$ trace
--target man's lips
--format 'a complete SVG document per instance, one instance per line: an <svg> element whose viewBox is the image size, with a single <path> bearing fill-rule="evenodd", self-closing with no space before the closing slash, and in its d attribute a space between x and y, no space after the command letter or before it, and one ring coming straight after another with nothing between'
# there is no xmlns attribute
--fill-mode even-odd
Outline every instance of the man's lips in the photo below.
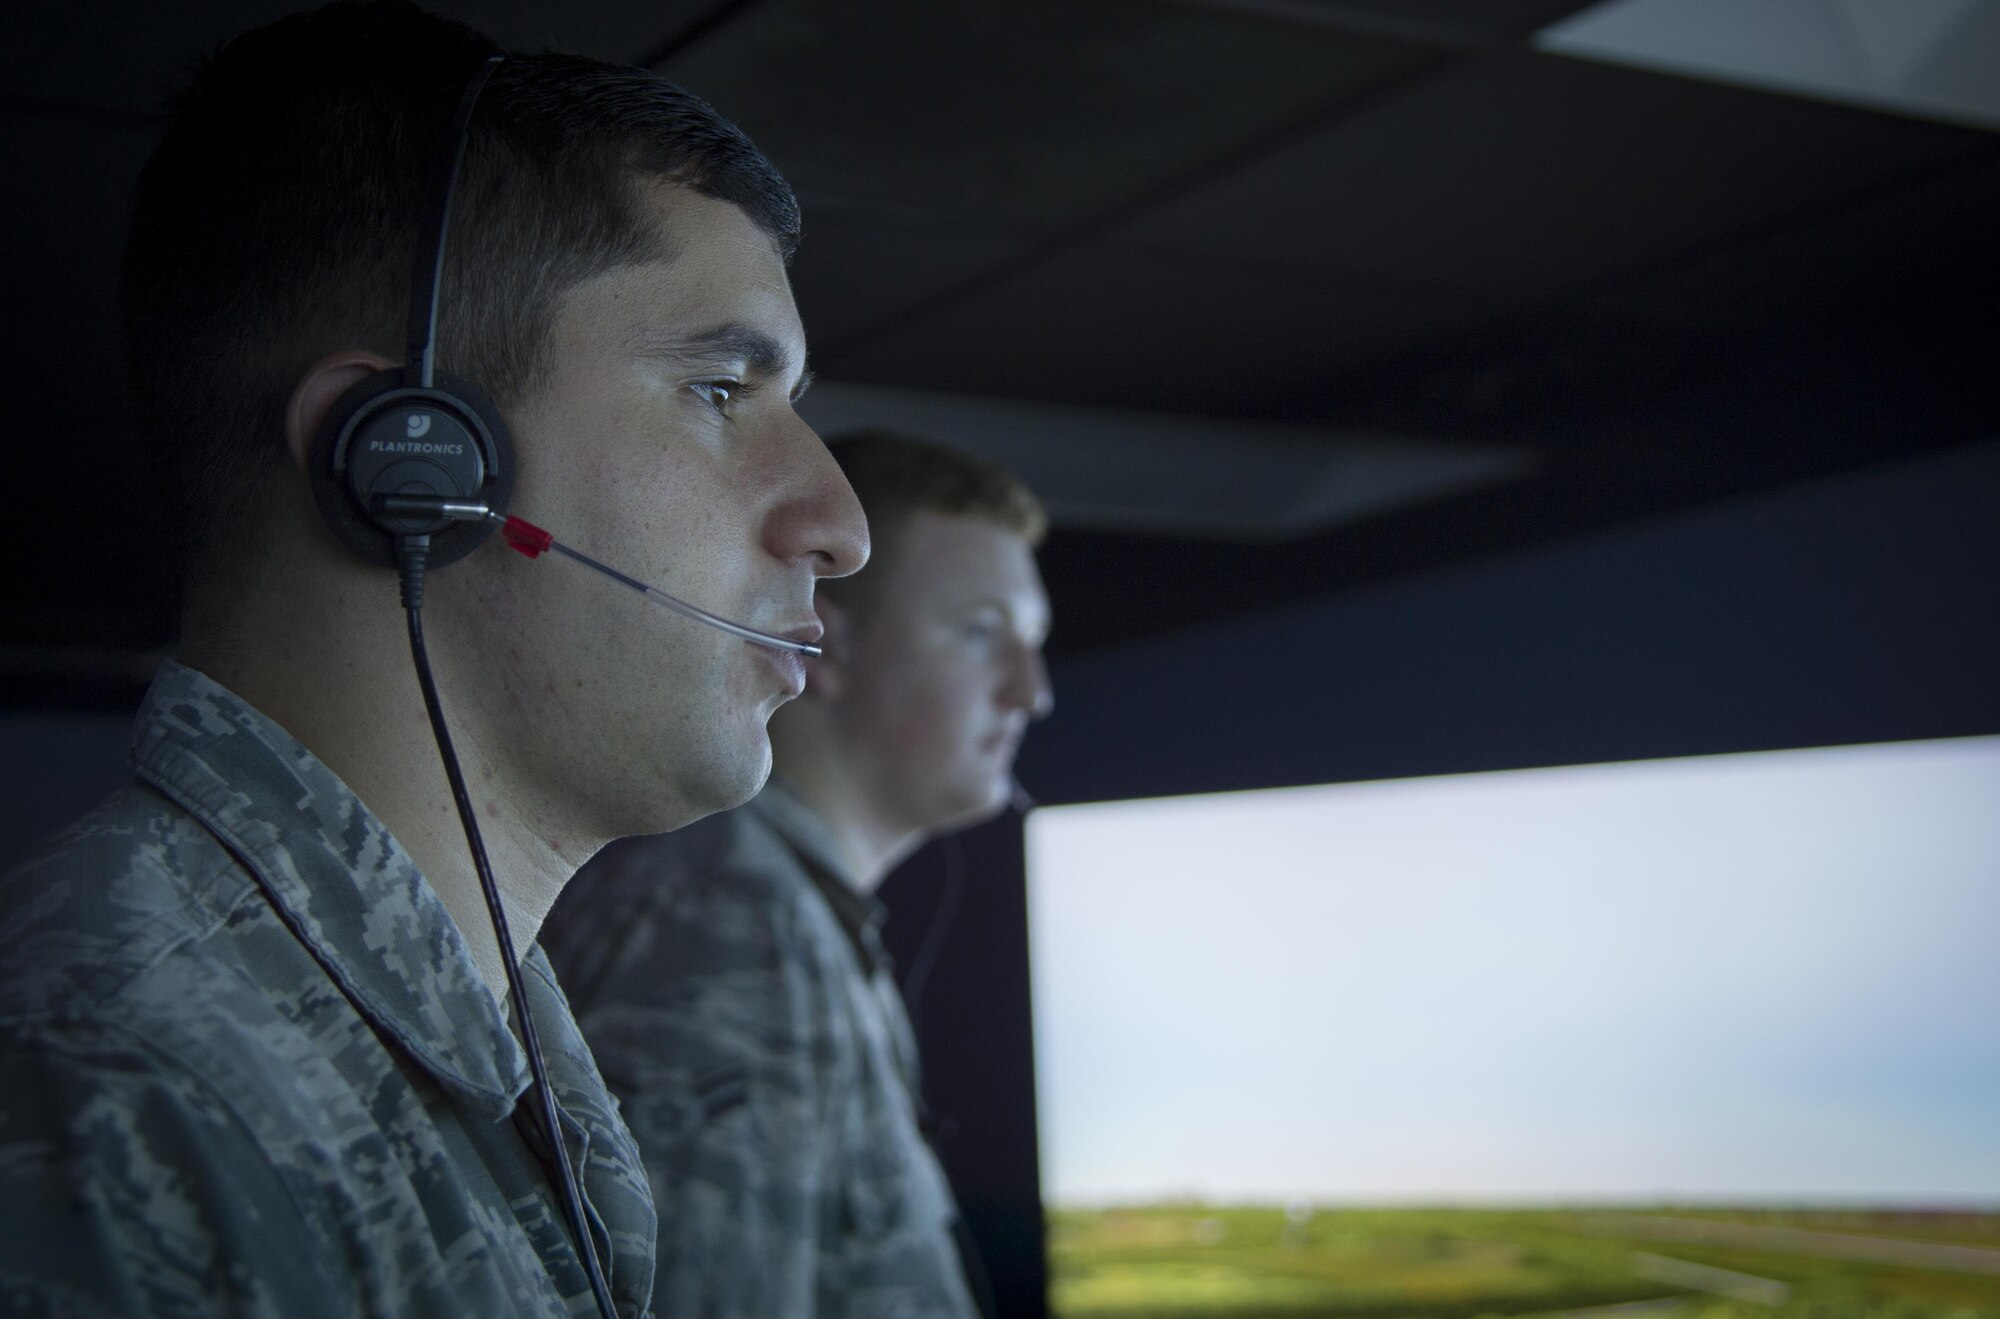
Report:
<svg viewBox="0 0 2000 1319"><path fill-rule="evenodd" d="M1017 749L1025 734L1026 726L1009 723L987 735L980 743L981 748L989 753L1004 754L1012 754Z"/></svg>
<svg viewBox="0 0 2000 1319"><path fill-rule="evenodd" d="M816 620L793 626L767 629L771 634L788 640L815 645L819 643L824 634L824 626Z"/></svg>
<svg viewBox="0 0 2000 1319"><path fill-rule="evenodd" d="M782 678L786 692L791 698L802 694L805 684L805 657L799 653L747 640L743 643L759 654ZM823 628L816 620L812 623L766 629L771 635L808 644L818 644L823 634Z"/></svg>

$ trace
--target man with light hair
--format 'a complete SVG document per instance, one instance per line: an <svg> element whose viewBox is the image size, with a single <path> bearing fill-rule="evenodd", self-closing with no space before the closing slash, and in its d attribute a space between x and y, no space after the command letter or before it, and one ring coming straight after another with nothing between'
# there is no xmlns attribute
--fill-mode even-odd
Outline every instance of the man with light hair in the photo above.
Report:
<svg viewBox="0 0 2000 1319"><path fill-rule="evenodd" d="M877 932L885 913L873 893L892 868L925 840L998 814L1013 795L1012 762L1026 727L1052 705L1041 649L1050 615L1033 556L1046 522L1038 502L1016 479L987 463L933 444L872 432L830 446L868 515L874 559L858 576L819 584L825 656L809 663L805 695L772 718L773 781L750 805L673 834L613 843L587 867L553 915L543 937L594 1051L642 1150L662 1218L656 1304L661 1313L742 1316L966 1316L976 1313L951 1191L919 1128L921 1103L914 1035Z"/></svg>

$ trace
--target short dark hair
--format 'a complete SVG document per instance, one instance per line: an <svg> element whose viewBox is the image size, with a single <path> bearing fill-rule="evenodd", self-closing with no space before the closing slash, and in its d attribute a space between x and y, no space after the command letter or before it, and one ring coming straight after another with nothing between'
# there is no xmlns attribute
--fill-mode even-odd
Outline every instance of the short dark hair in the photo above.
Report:
<svg viewBox="0 0 2000 1319"><path fill-rule="evenodd" d="M872 428L841 433L828 440L829 449L845 474L867 517L873 549L871 563L887 556L909 517L920 511L981 519L1021 536L1031 547L1039 546L1047 531L1047 515L1040 501L1020 479L993 462L961 450L891 430ZM816 590L856 614L864 614L872 604L872 584L880 576L865 569L847 578L820 580Z"/></svg>
<svg viewBox="0 0 2000 1319"><path fill-rule="evenodd" d="M396 0L345 0L233 38L197 67L135 192L120 293L137 420L177 536L176 559L181 577L219 570L222 556L255 557L267 522L258 512L284 465L283 409L301 374L323 354L358 346L401 360L419 217L434 201L454 108L471 74L499 47L478 32ZM801 229L796 199L783 178L740 130L695 96L647 71L564 54L509 55L481 93L454 199L439 317L439 368L475 382L503 408L527 396L546 378L546 338L562 294L596 274L665 255L640 206L639 182L661 179L740 206L789 259Z"/></svg>

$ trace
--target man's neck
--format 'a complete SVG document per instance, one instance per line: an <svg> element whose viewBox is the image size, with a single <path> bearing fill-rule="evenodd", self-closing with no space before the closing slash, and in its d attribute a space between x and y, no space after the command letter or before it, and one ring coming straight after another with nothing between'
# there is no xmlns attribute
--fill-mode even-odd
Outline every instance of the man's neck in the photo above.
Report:
<svg viewBox="0 0 2000 1319"><path fill-rule="evenodd" d="M780 750L776 771L795 795L817 815L826 828L854 886L863 893L873 893L892 870L924 841L924 832L884 820L875 812L850 775L826 768L819 760L803 756L785 757Z"/></svg>
<svg viewBox="0 0 2000 1319"><path fill-rule="evenodd" d="M461 934L480 976L506 1010L507 988L499 943L411 663L400 614L390 610L388 629L348 629L291 649L262 647L252 657L244 648L190 639L179 658L223 684L281 726L343 781L407 851ZM518 958L529 947L565 882L604 840L583 838L528 806L497 761L470 708L453 706L450 674L439 672L445 711Z"/></svg>

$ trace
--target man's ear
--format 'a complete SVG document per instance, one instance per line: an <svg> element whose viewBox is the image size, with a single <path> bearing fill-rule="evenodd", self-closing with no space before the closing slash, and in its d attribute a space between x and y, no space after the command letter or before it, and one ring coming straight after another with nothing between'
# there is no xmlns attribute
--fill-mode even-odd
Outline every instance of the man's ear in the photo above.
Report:
<svg viewBox="0 0 2000 1319"><path fill-rule="evenodd" d="M289 398L286 413L286 443L293 461L302 472L309 468L312 445L322 423L335 401L351 387L377 371L397 367L397 363L369 350L345 349L331 353L312 364L301 376Z"/></svg>
<svg viewBox="0 0 2000 1319"><path fill-rule="evenodd" d="M851 636L851 621L846 610L816 591L814 607L824 629L820 644L823 653L820 657L805 659L806 685L805 695L823 701L836 702L843 698L846 686L848 653Z"/></svg>

